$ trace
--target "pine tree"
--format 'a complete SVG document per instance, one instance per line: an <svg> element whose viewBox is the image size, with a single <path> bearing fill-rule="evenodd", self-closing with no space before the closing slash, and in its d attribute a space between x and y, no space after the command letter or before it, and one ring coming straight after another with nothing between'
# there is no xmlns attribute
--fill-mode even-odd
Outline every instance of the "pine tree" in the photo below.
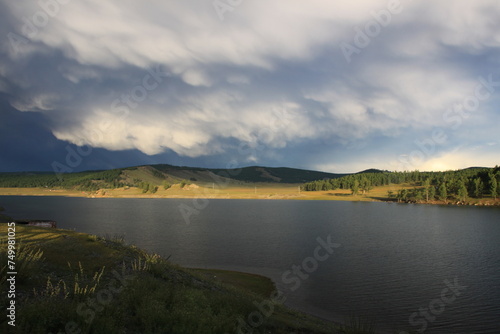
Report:
<svg viewBox="0 0 500 334"><path fill-rule="evenodd" d="M438 198L441 200L446 201L448 195L447 194L447 190L446 183L444 182L442 182L438 189Z"/></svg>
<svg viewBox="0 0 500 334"><path fill-rule="evenodd" d="M360 184L360 188L363 194L370 191L372 188L371 181L366 178L367 177L362 177L361 180Z"/></svg>
<svg viewBox="0 0 500 334"><path fill-rule="evenodd" d="M397 196L398 202L402 202L400 201L406 202L408 198L408 191L407 189L403 189L399 191L398 192Z"/></svg>
<svg viewBox="0 0 500 334"><path fill-rule="evenodd" d="M415 199L417 202L421 202L424 198L425 194L425 189L415 189L414 192Z"/></svg>
<svg viewBox="0 0 500 334"><path fill-rule="evenodd" d="M436 195L436 188L433 186L432 185L429 189L429 198L432 200L434 200Z"/></svg>
<svg viewBox="0 0 500 334"><path fill-rule="evenodd" d="M459 183L457 194L458 199L462 201L463 201L467 198L468 194L467 189L463 180L460 180Z"/></svg>
<svg viewBox="0 0 500 334"><path fill-rule="evenodd" d="M491 195L495 200L498 195L498 183L496 179L495 174L491 173L489 175L490 181L489 179L490 189L490 193Z"/></svg>
<svg viewBox="0 0 500 334"><path fill-rule="evenodd" d="M430 179L428 177L424 182L423 187L424 185L424 190L426 201L429 201L429 189L431 185L430 183Z"/></svg>
<svg viewBox="0 0 500 334"><path fill-rule="evenodd" d="M474 181L474 196L477 198L481 198L483 194L483 192L484 186L482 181L481 178L476 178Z"/></svg>
<svg viewBox="0 0 500 334"><path fill-rule="evenodd" d="M355 180L351 188L352 194L356 196L359 191L359 181L357 180Z"/></svg>

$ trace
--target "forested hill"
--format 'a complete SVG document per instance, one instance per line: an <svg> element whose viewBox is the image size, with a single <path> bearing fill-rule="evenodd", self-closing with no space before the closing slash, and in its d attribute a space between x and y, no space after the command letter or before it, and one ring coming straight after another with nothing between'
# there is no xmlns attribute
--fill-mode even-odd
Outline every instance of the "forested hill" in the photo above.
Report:
<svg viewBox="0 0 500 334"><path fill-rule="evenodd" d="M480 198L487 197L497 198L500 192L498 188L500 184L500 166L493 168L473 167L461 170L441 172L421 172L417 171L399 172L394 172L375 170L371 170L338 178L322 180L318 180L304 184L301 188L306 191L325 191L339 189L351 190L352 194L367 193L374 187L390 185L398 185L413 186L413 189L403 188L396 193L389 192L389 197L393 197L400 201L413 202L427 201L436 199L444 201L451 199L464 200L468 197Z"/></svg>
<svg viewBox="0 0 500 334"><path fill-rule="evenodd" d="M270 183L295 183L300 184L320 179L329 179L341 177L348 174L337 174L290 168L248 167L237 169L214 169L190 167L182 167L162 164L160 165L150 165L109 170L59 174L53 173L0 173L0 187L36 187L73 189L94 191L100 189L125 187L129 186L152 189L161 185L166 186L185 183L208 184L215 183L244 183L248 182L257 183L265 182Z"/></svg>

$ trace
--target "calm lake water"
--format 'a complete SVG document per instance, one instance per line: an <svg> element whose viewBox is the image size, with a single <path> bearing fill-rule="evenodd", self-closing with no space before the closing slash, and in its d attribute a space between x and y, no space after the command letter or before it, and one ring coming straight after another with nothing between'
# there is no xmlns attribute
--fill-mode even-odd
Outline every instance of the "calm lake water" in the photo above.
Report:
<svg viewBox="0 0 500 334"><path fill-rule="evenodd" d="M85 198L0 196L0 203L13 218L52 219L58 221L58 227L96 234L123 234L128 242L171 258L173 262L190 267L230 269L267 275L275 281L278 289L287 296L286 305L332 320L345 320L353 315L374 321L382 333L394 329L419 331L427 333L500 333L500 208L458 207L356 202L263 200L211 200L207 203L188 199L89 199ZM321 245L327 243L330 235L330 242L340 244L329 248Z"/></svg>

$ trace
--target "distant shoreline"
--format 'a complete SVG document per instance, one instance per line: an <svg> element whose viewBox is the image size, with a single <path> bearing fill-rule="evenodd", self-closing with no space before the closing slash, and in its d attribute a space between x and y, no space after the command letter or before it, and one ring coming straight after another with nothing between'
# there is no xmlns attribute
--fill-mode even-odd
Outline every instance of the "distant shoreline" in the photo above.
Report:
<svg viewBox="0 0 500 334"><path fill-rule="evenodd" d="M359 202L374 202L399 203L393 199L386 197L387 190L396 190L402 188L398 186L389 186L379 187L365 195L353 195L347 190L319 191L298 191L297 185L260 185L256 187L230 187L218 189L203 188L199 187L182 190L177 189L161 190L154 194L147 193L143 194L136 188L103 189L93 192L62 189L36 188L0 188L0 196L55 196L89 198L132 198L141 199L145 198L188 199L248 199L271 200L325 200ZM464 201L450 200L445 202L436 200L425 202L400 202L406 204L415 204L494 207L500 206L500 199L484 198L478 199L470 198Z"/></svg>

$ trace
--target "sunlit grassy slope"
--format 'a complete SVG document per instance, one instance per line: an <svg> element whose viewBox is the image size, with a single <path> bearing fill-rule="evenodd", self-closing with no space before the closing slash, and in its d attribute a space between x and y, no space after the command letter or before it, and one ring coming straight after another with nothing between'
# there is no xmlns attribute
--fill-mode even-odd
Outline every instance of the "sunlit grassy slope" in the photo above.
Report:
<svg viewBox="0 0 500 334"><path fill-rule="evenodd" d="M162 186L158 186L158 190L155 194L145 193L140 189L136 187L123 187L115 189L102 189L98 191L81 191L61 189L31 188L0 188L0 195L24 195L57 196L96 197L148 197L157 198L161 197L170 198L194 198L198 197L207 198L252 199L277 199L328 200L371 201L388 200L388 191L395 191L405 188L411 188L414 186L408 185L392 185L375 187L369 192L365 194L352 195L350 190L313 191L299 191L299 185L295 184L255 183L240 183L236 182L218 183L193 183L182 188L178 183L166 190Z"/></svg>
<svg viewBox="0 0 500 334"><path fill-rule="evenodd" d="M374 189L365 195L350 196L350 191L344 190L309 192L299 191L298 185L292 184L252 183L241 184L233 183L221 185L216 183L212 184L205 184L200 186L193 183L182 188L177 184L166 190L161 185L155 194L145 193L140 189L136 187L123 187L115 189L102 189L98 191L81 191L61 189L27 188L0 188L0 195L66 196L83 197L146 197L157 198L161 197L170 198L193 198L197 197L210 198L251 199L312 199L335 200L347 200L364 201L377 200L378 198L387 197L387 189L401 189L401 187L382 187Z"/></svg>

